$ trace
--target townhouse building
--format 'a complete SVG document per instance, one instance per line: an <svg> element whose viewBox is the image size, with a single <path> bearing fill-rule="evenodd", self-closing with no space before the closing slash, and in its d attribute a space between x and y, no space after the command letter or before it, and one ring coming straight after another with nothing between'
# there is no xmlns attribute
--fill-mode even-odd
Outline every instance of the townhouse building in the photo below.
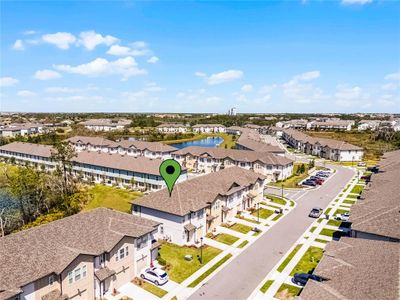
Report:
<svg viewBox="0 0 400 300"><path fill-rule="evenodd" d="M236 214L253 207L263 199L263 191L266 180L265 176L235 166L201 176L176 184L170 197L169 192L165 189L145 196L132 202L132 214L161 223L159 230L159 237L180 245L199 245L202 237L211 232L219 225L230 222Z"/></svg>
<svg viewBox="0 0 400 300"><path fill-rule="evenodd" d="M166 186L164 181L159 172L159 167L162 161L161 159L152 159L142 156L134 157L125 155L88 151L76 152L77 156L72 159L70 174L85 181L110 185L116 185L122 187L131 188L143 191L153 191L161 189ZM52 147L47 145L34 144L28 143L14 142L0 147L0 157L9 161L19 164L28 164L47 171L53 171L56 167L56 163L51 159ZM187 179L187 170L183 169L180 176L177 181L179 182Z"/></svg>
<svg viewBox="0 0 400 300"><path fill-rule="evenodd" d="M281 128L288 128L301 129L305 129L307 128L308 120L304 119L293 119L295 120L284 121L280 121L276 123L276 127Z"/></svg>
<svg viewBox="0 0 400 300"><path fill-rule="evenodd" d="M162 133L185 133L189 131L189 128L186 126L182 124L178 123L165 123L158 126L157 125L157 130Z"/></svg>
<svg viewBox="0 0 400 300"><path fill-rule="evenodd" d="M104 131L106 132L111 131L122 130L132 122L128 120L121 120L101 119L92 119L79 123L83 125L88 129L94 131Z"/></svg>
<svg viewBox="0 0 400 300"><path fill-rule="evenodd" d="M292 147L301 152L311 155L313 155L332 160L337 161L361 161L363 157L364 153L362 148L343 141L334 140L334 139L319 138L311 137L304 133L293 129L284 129L282 134L282 138Z"/></svg>
<svg viewBox="0 0 400 300"><path fill-rule="evenodd" d="M293 169L293 161L283 156L268 152L264 152L216 148L207 148L192 146L178 150L172 153L172 158L178 161L184 167L195 172L206 173L216 172L223 169L235 166L256 172L257 173L266 176L267 181L274 181L283 180L292 175Z"/></svg>
<svg viewBox="0 0 400 300"><path fill-rule="evenodd" d="M26 135L38 134L43 133L45 129L43 124L23 123L25 124L10 124L5 126L1 126L0 129L0 136L5 137L28 136Z"/></svg>
<svg viewBox="0 0 400 300"><path fill-rule="evenodd" d="M220 124L197 124L193 126L192 127L192 131L198 133L224 133L226 130L225 126L224 126Z"/></svg>
<svg viewBox="0 0 400 300"><path fill-rule="evenodd" d="M354 126L355 125L355 121L351 120L330 120L328 119L324 121L313 121L308 123L307 125L307 129L312 130L326 130L345 131L350 131L353 125Z"/></svg>
<svg viewBox="0 0 400 300"><path fill-rule="evenodd" d="M226 129L226 133L236 135L240 135L243 129L242 127L236 126L230 126L232 127L227 127Z"/></svg>
<svg viewBox="0 0 400 300"><path fill-rule="evenodd" d="M377 120L361 120L360 122L359 120L357 127L358 131L372 130L373 131L377 129L378 129L379 125L380 125L381 121Z"/></svg>
<svg viewBox="0 0 400 300"><path fill-rule="evenodd" d="M379 172L372 175L371 181L361 194L361 199L352 206L349 220L351 224L349 236L342 237L337 241L331 241L325 249L323 257L312 274L330 279L320 282L309 280L301 294L301 299L307 300L320 299L398 299L398 284L400 279L399 266L400 240L399 214L400 206L397 188L400 184L400 150L385 153L379 164Z"/></svg>
<svg viewBox="0 0 400 300"><path fill-rule="evenodd" d="M77 152L86 151L93 151L131 156L135 157L142 156L153 159L155 158L164 159L162 160L171 158L171 153L177 150L177 148L157 142L134 141L126 140L116 142L100 137L96 137L76 136L71 138L67 139L75 148Z"/></svg>
<svg viewBox="0 0 400 300"><path fill-rule="evenodd" d="M159 223L128 214L105 208L98 208L91 211L84 212L29 229L7 235L1 239L0 254L0 299L9 300L17 300L94 299L102 299L116 289L129 282L154 261L158 254L159 244L156 240Z"/></svg>

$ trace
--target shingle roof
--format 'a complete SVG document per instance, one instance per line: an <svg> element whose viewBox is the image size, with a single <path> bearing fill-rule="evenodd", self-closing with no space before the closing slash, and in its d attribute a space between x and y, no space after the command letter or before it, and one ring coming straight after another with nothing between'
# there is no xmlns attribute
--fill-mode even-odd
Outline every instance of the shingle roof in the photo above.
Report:
<svg viewBox="0 0 400 300"><path fill-rule="evenodd" d="M186 128L186 126L182 124L178 123L164 123L159 125L158 124L157 128L168 127L174 127L178 128L182 127Z"/></svg>
<svg viewBox="0 0 400 300"><path fill-rule="evenodd" d="M92 119L82 122L83 125L90 126L125 126L130 124L131 122L132 121L126 120L116 120L116 122L113 121L115 120L107 119Z"/></svg>
<svg viewBox="0 0 400 300"><path fill-rule="evenodd" d="M159 167L162 161L161 159L152 159L142 156L135 157L126 155L114 154L100 152L100 153L92 151L85 151L81 152L78 152L76 157L71 160L75 162L94 165L104 167L130 171L146 174L159 175ZM12 142L14 143L7 144L0 147L0 150L11 151L21 153L46 157L51 157L52 146L18 142Z"/></svg>
<svg viewBox="0 0 400 300"><path fill-rule="evenodd" d="M265 176L235 166L216 172L201 176L176 184L170 198L167 188L156 192L135 200L133 204L181 216L185 215L192 211L196 211L207 206L216 199L218 195L222 195L228 192L232 187L235 182L238 186L246 187L254 184L259 180L264 180Z"/></svg>
<svg viewBox="0 0 400 300"><path fill-rule="evenodd" d="M80 254L97 255L108 252L125 236L136 238L153 231L158 226L157 222L137 217L130 214L119 212L105 208L98 208L88 212L84 212L43 225L8 235L0 239L0 291L16 289L51 273L59 274L67 266Z"/></svg>
<svg viewBox="0 0 400 300"><path fill-rule="evenodd" d="M205 157L209 156L218 159L222 159L229 158L236 161L245 162L254 162L259 161L265 164L272 165L281 165L285 166L289 164L293 163L293 161L285 157L273 154L274 153L243 150L226 149L218 148L210 148L191 146L173 152L173 155L185 155L190 154L194 156L200 156Z"/></svg>
<svg viewBox="0 0 400 300"><path fill-rule="evenodd" d="M339 242L332 241L327 246L323 257L316 268L313 273L326 278L330 280L319 282L309 280L299 298L306 300L322 299L326 300L353 299L373 300L398 299L399 287L399 258L400 244L390 242L342 237Z"/></svg>
<svg viewBox="0 0 400 300"><path fill-rule="evenodd" d="M197 124L191 127L193 128L208 127L221 127L225 128L225 126L220 124Z"/></svg>

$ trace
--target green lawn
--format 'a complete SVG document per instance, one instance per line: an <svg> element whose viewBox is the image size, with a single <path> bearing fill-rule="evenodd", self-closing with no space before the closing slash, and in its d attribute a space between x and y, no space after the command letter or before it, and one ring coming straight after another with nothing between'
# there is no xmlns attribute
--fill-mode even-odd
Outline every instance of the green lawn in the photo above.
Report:
<svg viewBox="0 0 400 300"><path fill-rule="evenodd" d="M305 179L308 175L308 164L304 162L305 172L301 174L296 174L297 170L301 167L301 163L294 163L293 170L293 175L289 177L285 180L272 183L269 183L270 185L279 187L288 188L294 188L299 187L298 184Z"/></svg>
<svg viewBox="0 0 400 300"><path fill-rule="evenodd" d="M335 226L340 227L340 226L342 222L343 221L337 220L329 220L327 223L327 225Z"/></svg>
<svg viewBox="0 0 400 300"><path fill-rule="evenodd" d="M323 243L327 243L330 242L322 239L318 239L318 238L314 240L317 242Z"/></svg>
<svg viewBox="0 0 400 300"><path fill-rule="evenodd" d="M259 208L259 209L253 212L252 215L256 217L258 216L258 210L259 212L259 217L263 219L266 219L274 213L274 211L272 210L267 209L263 208Z"/></svg>
<svg viewBox="0 0 400 300"><path fill-rule="evenodd" d="M338 231L336 230L334 230L325 228L321 230L320 234L323 235L331 237L333 237L334 233Z"/></svg>
<svg viewBox="0 0 400 300"><path fill-rule="evenodd" d="M290 202L290 206L293 207L295 204L295 202L291 200Z"/></svg>
<svg viewBox="0 0 400 300"><path fill-rule="evenodd" d="M197 256L200 256L200 249L193 247L179 246L171 243L163 242L161 247L159 251L161 258L167 261L167 266L166 271L168 272L170 279L179 283L180 283L203 266L223 251L221 250L207 245L203 246L203 265L200 262ZM186 261L184 258L185 255L190 255L194 256L192 261Z"/></svg>
<svg viewBox="0 0 400 300"><path fill-rule="evenodd" d="M230 258L233 256L230 253L225 256L209 269L200 276L195 280L188 286L192 288L196 286L213 272L219 267L223 264Z"/></svg>
<svg viewBox="0 0 400 300"><path fill-rule="evenodd" d="M274 297L279 299L288 300L293 299L300 293L301 289L301 288L288 284L285 283L281 285Z"/></svg>
<svg viewBox="0 0 400 300"><path fill-rule="evenodd" d="M168 293L167 291L159 287L144 280L142 280L142 284L140 287L151 293L160 298L161 298Z"/></svg>
<svg viewBox="0 0 400 300"><path fill-rule="evenodd" d="M301 248L302 244L298 244L292 251L285 259L277 269L278 272L282 272L293 257L299 250Z"/></svg>
<svg viewBox="0 0 400 300"><path fill-rule="evenodd" d="M252 230L252 227L245 225L237 223L235 223L235 224L229 227L230 226L225 226L228 228L239 232L242 233L246 234Z"/></svg>
<svg viewBox="0 0 400 300"><path fill-rule="evenodd" d="M320 260L321 260L323 253L323 249L317 247L311 246L310 246L305 253L298 263L295 267L290 274L292 276L296 273L312 273L312 272L317 265Z"/></svg>
<svg viewBox="0 0 400 300"><path fill-rule="evenodd" d="M276 221L283 216L283 214L279 214L275 216L272 220L272 221Z"/></svg>
<svg viewBox="0 0 400 300"><path fill-rule="evenodd" d="M359 198L358 197L358 195L350 195L350 194L346 196L346 198L355 199Z"/></svg>
<svg viewBox="0 0 400 300"><path fill-rule="evenodd" d="M143 194L139 192L133 192L126 190L108 186L101 185L99 184L89 189L89 194L90 192L92 198L88 204L86 205L85 210L93 209L99 207L105 207L112 208L119 211L126 212L131 212L131 205L129 202L137 198L142 196Z"/></svg>
<svg viewBox="0 0 400 300"><path fill-rule="evenodd" d="M314 232L317 227L315 226L311 228L310 231L312 234Z"/></svg>
<svg viewBox="0 0 400 300"><path fill-rule="evenodd" d="M325 210L324 214L329 214L329 212L333 209L331 208L327 208L329 209Z"/></svg>
<svg viewBox="0 0 400 300"><path fill-rule="evenodd" d="M270 199L270 203L271 202L282 205L286 205L286 200L282 199L283 198L278 196L272 195L266 195L267 198Z"/></svg>
<svg viewBox="0 0 400 300"><path fill-rule="evenodd" d="M244 241L239 245L238 244L237 248L242 248L246 246L249 242L246 240Z"/></svg>
<svg viewBox="0 0 400 300"><path fill-rule="evenodd" d="M337 209L334 214L335 217L337 214L342 214L350 212L348 211L350 210L338 209Z"/></svg>
<svg viewBox="0 0 400 300"><path fill-rule="evenodd" d="M239 238L225 233L221 233L214 237L214 241L215 240L222 243L229 245L231 245L236 242Z"/></svg>
<svg viewBox="0 0 400 300"><path fill-rule="evenodd" d="M355 185L351 191L351 193L354 193L359 194L364 188L364 186L362 185Z"/></svg>
<svg viewBox="0 0 400 300"><path fill-rule="evenodd" d="M261 229L260 231L256 232L253 233L253 236L257 236L261 234L262 233Z"/></svg>
<svg viewBox="0 0 400 300"><path fill-rule="evenodd" d="M266 293L266 292L271 285L273 284L274 280L267 280L260 289L260 290L262 293Z"/></svg>
<svg viewBox="0 0 400 300"><path fill-rule="evenodd" d="M348 199L345 200L341 203L352 204L356 203L356 201L352 200L346 200Z"/></svg>

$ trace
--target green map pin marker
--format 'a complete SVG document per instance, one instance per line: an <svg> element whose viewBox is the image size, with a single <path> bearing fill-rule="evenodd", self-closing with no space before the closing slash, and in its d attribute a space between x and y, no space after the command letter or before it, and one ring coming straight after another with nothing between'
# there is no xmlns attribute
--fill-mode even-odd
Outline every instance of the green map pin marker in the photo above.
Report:
<svg viewBox="0 0 400 300"><path fill-rule="evenodd" d="M160 174L164 180L167 186L170 196L171 198L171 194L174 186L181 173L181 167L179 163L176 160L172 159L168 159L164 161L160 164L159 170Z"/></svg>

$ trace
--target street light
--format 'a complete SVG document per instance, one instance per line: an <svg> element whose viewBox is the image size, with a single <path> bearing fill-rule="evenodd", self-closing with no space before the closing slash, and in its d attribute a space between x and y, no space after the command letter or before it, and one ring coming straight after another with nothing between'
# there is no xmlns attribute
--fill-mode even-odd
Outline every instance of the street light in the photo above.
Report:
<svg viewBox="0 0 400 300"><path fill-rule="evenodd" d="M201 253L200 258L200 263L203 264L203 237L200 237L201 243L200 249Z"/></svg>
<svg viewBox="0 0 400 300"><path fill-rule="evenodd" d="M260 211L259 207L259 203L257 203L257 222L259 222L259 209Z"/></svg>
<svg viewBox="0 0 400 300"><path fill-rule="evenodd" d="M281 197L283 201L283 190L284 186L282 183L281 188Z"/></svg>

